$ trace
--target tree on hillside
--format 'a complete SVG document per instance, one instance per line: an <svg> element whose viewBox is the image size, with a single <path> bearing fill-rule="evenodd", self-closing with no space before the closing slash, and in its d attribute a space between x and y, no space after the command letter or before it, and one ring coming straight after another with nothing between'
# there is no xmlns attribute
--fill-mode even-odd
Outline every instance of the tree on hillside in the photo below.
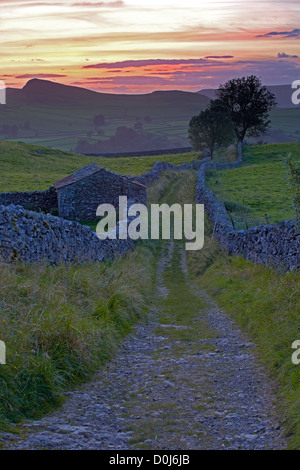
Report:
<svg viewBox="0 0 300 470"><path fill-rule="evenodd" d="M190 120L188 131L189 138L192 145L195 150L202 150L206 145L210 150L211 154L211 158L213 158L213 154L216 144L220 146L228 145L234 141L234 128L227 106L223 104L220 100L212 100L208 108L201 112Z"/></svg>
<svg viewBox="0 0 300 470"><path fill-rule="evenodd" d="M229 108L230 115L235 127L235 133L239 142L243 142L245 136L252 137L257 137L265 133L269 126L270 122L268 118L269 112L276 104L276 100L275 95L268 90L267 87L263 86L259 78L253 75L250 76L233 79L220 86L216 93L217 97Z"/></svg>
<svg viewBox="0 0 300 470"><path fill-rule="evenodd" d="M106 123L104 115L100 114L99 115L95 115L93 118L93 124L95 128L99 127L100 126L104 126Z"/></svg>

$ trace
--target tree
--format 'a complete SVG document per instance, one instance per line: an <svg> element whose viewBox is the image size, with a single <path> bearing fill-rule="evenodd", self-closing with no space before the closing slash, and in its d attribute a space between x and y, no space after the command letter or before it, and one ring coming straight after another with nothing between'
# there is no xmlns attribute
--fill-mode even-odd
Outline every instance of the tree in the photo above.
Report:
<svg viewBox="0 0 300 470"><path fill-rule="evenodd" d="M221 145L229 145L234 140L234 128L227 107L219 100L212 100L208 108L203 111L198 115L193 117L190 121L188 131L189 138L194 149L197 150L201 150L205 146L209 147L211 154L211 158L213 158L213 154L216 144Z"/></svg>
<svg viewBox="0 0 300 470"><path fill-rule="evenodd" d="M275 95L270 92L265 86L262 86L260 79L252 74L251 76L233 79L220 86L216 93L217 97L228 107L231 118L235 126L235 133L239 142L243 142L245 136L251 137L257 137L265 133L269 126L270 122L268 118L269 112L276 104L276 100Z"/></svg>
<svg viewBox="0 0 300 470"><path fill-rule="evenodd" d="M100 126L104 126L106 123L104 115L100 114L99 115L95 115L93 119L93 124L95 128L96 128Z"/></svg>

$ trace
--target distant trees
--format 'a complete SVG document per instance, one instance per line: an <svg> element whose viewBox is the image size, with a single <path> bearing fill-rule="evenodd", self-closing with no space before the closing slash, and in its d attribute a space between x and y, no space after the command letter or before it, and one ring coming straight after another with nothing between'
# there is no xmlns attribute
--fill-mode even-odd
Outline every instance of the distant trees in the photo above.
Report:
<svg viewBox="0 0 300 470"><path fill-rule="evenodd" d="M210 150L212 156L216 144L221 146L232 142L234 135L238 142L242 143L246 136L251 137L258 137L266 132L270 123L269 116L269 112L276 104L276 100L275 95L268 90L267 87L263 86L259 78L253 75L249 76L233 79L220 86L216 92L217 99L211 101L209 107L196 116L191 119L188 130L189 138L194 149L199 150L203 149L204 143Z"/></svg>
<svg viewBox="0 0 300 470"><path fill-rule="evenodd" d="M93 119L93 124L95 128L99 128L98 127L106 125L106 123L104 115L100 114L99 115L95 115Z"/></svg>
<svg viewBox="0 0 300 470"><path fill-rule="evenodd" d="M214 149L216 145L222 146L231 144L234 139L234 126L227 106L220 100L212 100L208 108L203 111L198 115L193 117L190 121L188 131L189 138L192 145L195 150L202 150L205 146L209 148L211 154L211 158L213 158Z"/></svg>
<svg viewBox="0 0 300 470"><path fill-rule="evenodd" d="M230 114L231 119L234 124L235 133L238 142L243 142L245 136L252 137L257 137L265 133L270 123L268 118L269 112L276 104L276 100L275 95L270 92L267 87L263 86L259 78L253 75L250 76L233 79L220 86L216 93L217 97L221 100L228 109Z"/></svg>
<svg viewBox="0 0 300 470"><path fill-rule="evenodd" d="M137 130L126 126L120 126L115 131L115 133L108 138L90 142L85 139L78 140L75 150L76 153L110 153L129 152L149 150L157 150L171 147L167 137L159 136L157 137L150 133L145 132L141 130Z"/></svg>

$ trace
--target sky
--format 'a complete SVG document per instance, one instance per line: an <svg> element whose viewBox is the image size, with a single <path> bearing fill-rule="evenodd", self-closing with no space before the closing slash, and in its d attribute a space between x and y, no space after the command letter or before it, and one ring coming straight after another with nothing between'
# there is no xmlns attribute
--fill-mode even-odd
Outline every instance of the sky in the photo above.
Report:
<svg viewBox="0 0 300 470"><path fill-rule="evenodd" d="M73 0L59 1L22 0L16 1L0 0L0 35L1 43L0 66L0 79L9 87L22 87L32 78L39 78L109 93L141 94L159 90L181 90L194 92L204 88L214 88L232 78L253 74L258 76L266 85L289 84L300 77L300 0L279 1L275 0L123 0L83 1Z"/></svg>

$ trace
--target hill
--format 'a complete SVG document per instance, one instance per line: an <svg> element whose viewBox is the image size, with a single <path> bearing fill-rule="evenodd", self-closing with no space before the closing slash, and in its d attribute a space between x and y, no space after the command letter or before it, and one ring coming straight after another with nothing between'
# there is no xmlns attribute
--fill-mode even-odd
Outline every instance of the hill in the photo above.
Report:
<svg viewBox="0 0 300 470"><path fill-rule="evenodd" d="M286 85L273 85L267 86L268 90L276 96L277 102L277 109L288 108L300 108L300 104L296 105L293 104L291 98L293 91L290 84ZM198 93L206 96L211 99L216 99L216 89L201 89Z"/></svg>
<svg viewBox="0 0 300 470"><path fill-rule="evenodd" d="M181 91L158 91L143 95L124 95L100 93L73 86L64 85L45 80L32 79L21 89L7 88L7 104L0 107L0 139L22 141L82 153L93 153L127 151L153 150L188 146L187 131L188 122L193 115L199 113L209 102L209 98L200 94Z"/></svg>
<svg viewBox="0 0 300 470"><path fill-rule="evenodd" d="M190 145L187 135L188 121L206 107L215 94L215 90L209 89L194 93L175 90L171 91L158 91L141 95L132 95L100 93L82 88L39 79L32 79L21 89L7 88L7 104L0 106L0 139L39 145L71 152L93 154L151 151L186 147ZM269 88L277 95L279 106L270 114L272 126L268 135L259 140L272 143L296 141L299 137L300 106L291 107L291 88L288 84Z"/></svg>

